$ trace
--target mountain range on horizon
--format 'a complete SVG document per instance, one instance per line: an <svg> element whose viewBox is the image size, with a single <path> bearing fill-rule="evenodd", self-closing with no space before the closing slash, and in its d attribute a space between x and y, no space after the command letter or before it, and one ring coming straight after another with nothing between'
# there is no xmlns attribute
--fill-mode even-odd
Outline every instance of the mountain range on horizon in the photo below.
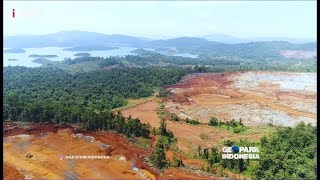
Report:
<svg viewBox="0 0 320 180"><path fill-rule="evenodd" d="M315 43L317 39L304 39L282 38L263 37L259 38L238 38L233 36L221 34L214 34L197 37L188 37L184 36L180 37L165 39L152 39L144 37L138 37L130 36L119 34L113 34L109 35L100 33L83 31L73 30L75 31L63 31L55 33L44 35L27 35L5 36L4 39L4 48L21 48L54 47L71 47L83 45L90 46L90 45L99 46L111 46L130 47L145 48L182 47L207 46L229 44L238 44L260 42L285 42L295 44Z"/></svg>

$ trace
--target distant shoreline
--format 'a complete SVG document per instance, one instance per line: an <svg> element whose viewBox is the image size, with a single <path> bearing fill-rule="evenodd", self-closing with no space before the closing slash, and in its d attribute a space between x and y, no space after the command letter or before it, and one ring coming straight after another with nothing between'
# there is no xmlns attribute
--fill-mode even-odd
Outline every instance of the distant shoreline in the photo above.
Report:
<svg viewBox="0 0 320 180"><path fill-rule="evenodd" d="M65 48L61 50L68 51L94 51L105 50L109 50L120 49L119 47L115 47L99 46L76 46L78 47Z"/></svg>

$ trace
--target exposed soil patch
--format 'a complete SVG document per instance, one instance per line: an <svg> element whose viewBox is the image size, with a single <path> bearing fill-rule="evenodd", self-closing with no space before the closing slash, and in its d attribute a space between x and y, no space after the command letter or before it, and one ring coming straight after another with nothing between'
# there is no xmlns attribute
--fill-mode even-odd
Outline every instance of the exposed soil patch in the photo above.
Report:
<svg viewBox="0 0 320 180"><path fill-rule="evenodd" d="M184 122L177 122L171 121L167 119L166 122L167 124L167 128L171 130L178 139L178 146L181 151L187 152L191 149L196 149L199 145L205 148L210 148L214 145L217 145L219 147L223 147L220 143L221 141L230 139L231 140L238 140L240 139L252 141L256 141L263 136L263 133L251 134L236 134L230 135L229 131L225 129L215 127L206 125L194 125L188 124ZM158 128L161 120L158 115L156 110L159 106L159 105L155 98L154 100L128 108L121 111L125 117L130 115L134 118L138 118L144 123L149 123L153 127ZM201 139L201 134L205 133L209 137L206 139Z"/></svg>
<svg viewBox="0 0 320 180"><path fill-rule="evenodd" d="M166 108L169 112L177 114L181 118L186 118L197 119L201 122L208 122L212 116L217 117L224 121L232 119L238 120L241 118L244 124L252 126L263 124L267 124L271 122L275 125L293 126L302 121L316 125L316 98L317 94L316 87L317 82L316 77L316 73L293 73L271 72L238 72L236 73L212 73L189 75L184 77L181 81L174 85L165 87L173 96L165 100Z"/></svg>
<svg viewBox="0 0 320 180"><path fill-rule="evenodd" d="M312 51L300 50L283 50L279 52L281 53L280 54L285 57L288 58L312 58L317 57L317 52L316 50Z"/></svg>
<svg viewBox="0 0 320 180"><path fill-rule="evenodd" d="M157 114L157 109L159 105L156 101L154 97L153 99L150 100L141 104L124 109L121 110L122 113L125 117L132 116L132 118L138 118L144 123L150 123L151 126L154 127L158 128L160 124L160 120Z"/></svg>
<svg viewBox="0 0 320 180"><path fill-rule="evenodd" d="M24 177L18 170L11 166L6 163L4 163L3 168L4 178L3 176L4 180L20 179L24 179Z"/></svg>
<svg viewBox="0 0 320 180"><path fill-rule="evenodd" d="M80 133L86 136L93 136L96 140L101 142L101 143L109 145L110 146L106 149L105 154L109 156L119 155L123 155L126 159L135 163L135 166L139 168L148 168L148 166L145 161L146 157L151 155L152 151L151 149L147 150L136 147L133 145L131 145L129 141L124 137L112 132L93 132L75 131L75 133Z"/></svg>
<svg viewBox="0 0 320 180"><path fill-rule="evenodd" d="M182 171L181 169L177 168L171 168L167 169L165 174L158 179L178 180L184 180L189 179L187 180L200 179L215 179L213 180L220 179L214 176L203 176L199 171L199 174L195 173L191 173L187 171Z"/></svg>
<svg viewBox="0 0 320 180"><path fill-rule="evenodd" d="M101 133L103 132L82 132L71 127L29 123L25 125L25 129L16 123L6 123L4 137L4 162L7 164L5 178L14 179L13 177L23 176L27 178L64 179L84 178L97 179L145 179L149 178L153 179L158 176L156 171L151 173L148 169L152 170L145 162L144 158L151 154L151 150L146 150L138 148L126 140L126 138L111 132ZM69 155L105 156L109 159L60 159L60 155L64 155L64 158ZM76 134L81 134L81 137L93 137L93 141L88 141L84 138L77 137ZM138 168L138 171L132 170L132 166ZM101 148L101 144L105 145L105 148Z"/></svg>
<svg viewBox="0 0 320 180"><path fill-rule="evenodd" d="M8 121L5 125L4 130L4 137L8 136L12 136L22 134L27 134L32 135L30 134L36 135L40 135L44 133L52 132L53 133L57 133L59 128L62 129L67 128L71 128L71 126L66 126L68 125L61 126L50 124L36 124L24 123L20 124L9 122Z"/></svg>
<svg viewBox="0 0 320 180"><path fill-rule="evenodd" d="M5 123L4 144L4 153L5 171L4 179L23 179L21 177L35 179L149 179L166 179L172 175L176 176L183 179L191 177L195 178L200 176L181 169L171 170L161 173L149 166L146 162L146 157L151 155L152 149L142 149L137 147L124 137L112 132L89 132L76 129L70 126L61 126L49 124L23 123L9 123ZM66 159L67 155L107 156L107 159ZM62 160L60 155L64 155Z"/></svg>

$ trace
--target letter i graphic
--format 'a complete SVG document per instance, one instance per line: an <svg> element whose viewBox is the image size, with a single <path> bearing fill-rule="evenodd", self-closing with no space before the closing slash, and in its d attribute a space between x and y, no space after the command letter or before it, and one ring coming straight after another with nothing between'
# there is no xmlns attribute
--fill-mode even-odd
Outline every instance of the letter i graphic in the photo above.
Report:
<svg viewBox="0 0 320 180"><path fill-rule="evenodd" d="M15 16L15 9L13 9L12 14L13 19Z"/></svg>

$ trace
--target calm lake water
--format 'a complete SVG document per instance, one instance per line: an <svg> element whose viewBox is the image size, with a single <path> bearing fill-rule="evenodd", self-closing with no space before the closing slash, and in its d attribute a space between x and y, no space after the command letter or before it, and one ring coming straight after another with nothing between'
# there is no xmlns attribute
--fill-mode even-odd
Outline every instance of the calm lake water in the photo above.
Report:
<svg viewBox="0 0 320 180"><path fill-rule="evenodd" d="M114 56L125 56L130 54L133 55L135 54L129 53L133 50L137 49L138 48L126 47L122 47L119 49L110 50L90 51L67 51L61 50L67 47L47 47L43 48L25 48L23 49L27 52L23 53L4 53L3 58L3 66L15 66L38 67L42 64L34 63L31 61L37 58L30 57L28 56L32 54L45 55L56 55L59 57L50 58L45 58L54 61L61 61L65 59L66 58L76 58L74 54L82 52L87 52L91 54L91 56L107 57ZM174 54L172 55L179 56L195 58L197 57L197 55L187 54ZM9 59L17 59L17 61L9 61ZM145 49L148 50L154 50L152 49ZM3 50L8 49L7 47Z"/></svg>

